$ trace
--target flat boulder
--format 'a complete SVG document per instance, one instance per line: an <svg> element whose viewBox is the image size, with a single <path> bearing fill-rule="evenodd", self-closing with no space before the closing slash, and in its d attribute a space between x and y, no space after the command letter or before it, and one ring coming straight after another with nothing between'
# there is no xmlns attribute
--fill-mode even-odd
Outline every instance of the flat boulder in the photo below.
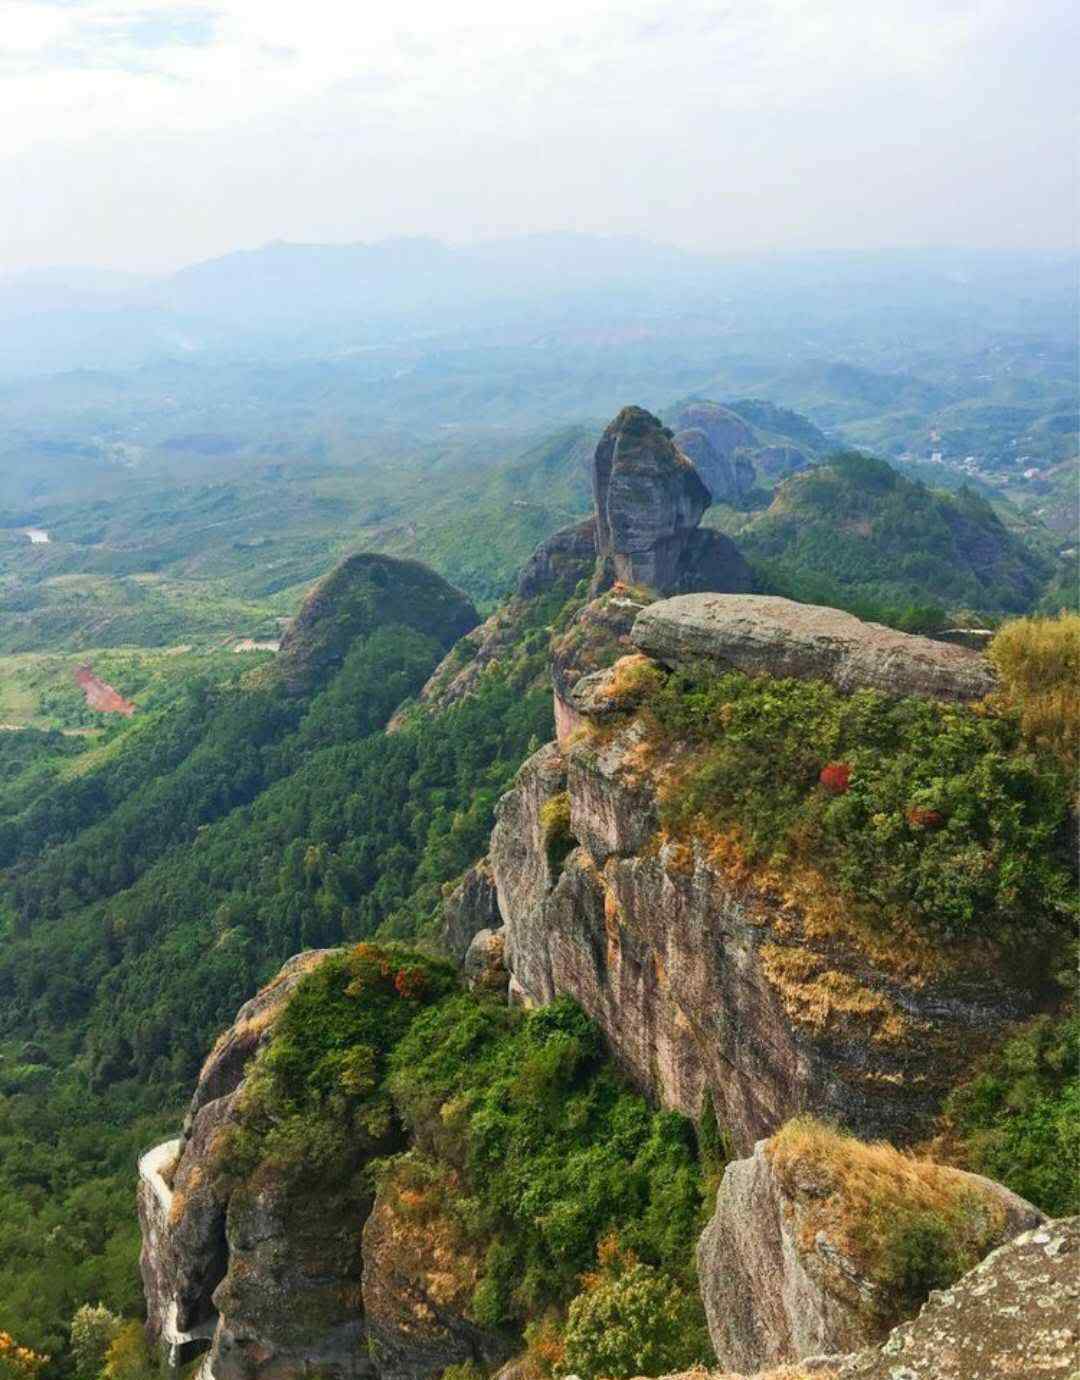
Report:
<svg viewBox="0 0 1080 1380"><path fill-rule="evenodd" d="M837 609L807 605L777 596L709 593L680 595L653 603L639 614L629 635L634 647L669 667L692 672L704 668L715 675L736 670L747 674L824 680L847 694L865 688L897 696L916 695L931 699L965 702L981 699L995 688L994 672L984 657L975 651L866 622Z"/></svg>

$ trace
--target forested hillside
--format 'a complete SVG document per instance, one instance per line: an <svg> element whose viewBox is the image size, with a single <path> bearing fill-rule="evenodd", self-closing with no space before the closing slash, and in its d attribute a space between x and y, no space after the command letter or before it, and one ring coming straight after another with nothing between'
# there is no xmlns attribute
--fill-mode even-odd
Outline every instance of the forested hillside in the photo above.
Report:
<svg viewBox="0 0 1080 1380"><path fill-rule="evenodd" d="M435 913L442 887L483 851L494 802L529 749L551 734L550 696L523 692L536 667L488 676L481 694L437 720L422 719L392 738L378 732L396 706L419 688L456 632L446 607L463 601L436 577L385 557L364 567L378 578L349 587L369 599L363 624L341 622L344 607L336 599L325 622L338 635L347 630L340 666L326 665L301 690L270 666L210 684L197 682L165 713L149 717L76 778L4 798L4 939L0 965L0 1171L6 1226L0 1281L0 1326L54 1354L64 1346L63 1326L78 1303L99 1299L130 1313L138 1307L131 1209L131 1157L147 1135L147 1118L177 1107L209 1044L240 1001L297 949L384 933L422 934ZM343 572L328 587L341 596ZM0 747L25 741L10 733Z"/></svg>

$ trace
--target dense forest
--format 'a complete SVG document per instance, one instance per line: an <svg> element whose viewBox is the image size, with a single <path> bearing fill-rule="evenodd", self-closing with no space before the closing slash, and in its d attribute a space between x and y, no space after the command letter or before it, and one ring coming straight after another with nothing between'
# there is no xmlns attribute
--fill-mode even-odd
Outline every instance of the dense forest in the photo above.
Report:
<svg viewBox="0 0 1080 1380"><path fill-rule="evenodd" d="M66 1348L66 1325L77 1305L98 1300L129 1315L139 1311L131 1175L135 1152L176 1116L205 1051L241 1001L297 949L384 934L424 935L437 914L442 889L484 850L495 802L525 755L552 734L550 694L530 689L542 659L487 676L479 694L435 719L420 715L394 736L380 732L393 709L418 689L441 655L435 639L397 621L353 640L340 666L297 695L272 671L235 671L232 680L191 684L169 710L122 737L102 762L69 781L4 797L5 933L0 971L0 1176L6 1223L0 1286L0 1326L54 1356ZM21 734L0 738L13 773L27 752ZM430 612L418 603L413 622L422 624Z"/></svg>

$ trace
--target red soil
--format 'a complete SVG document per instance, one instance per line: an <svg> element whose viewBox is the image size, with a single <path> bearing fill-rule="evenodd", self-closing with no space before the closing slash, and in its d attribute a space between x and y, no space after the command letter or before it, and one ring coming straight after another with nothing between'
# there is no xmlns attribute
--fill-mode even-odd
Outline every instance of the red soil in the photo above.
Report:
<svg viewBox="0 0 1080 1380"><path fill-rule="evenodd" d="M74 673L75 680L82 687L88 707L101 712L122 714L130 717L135 711L135 705L125 699L112 687L93 674L92 668L88 663L78 667Z"/></svg>

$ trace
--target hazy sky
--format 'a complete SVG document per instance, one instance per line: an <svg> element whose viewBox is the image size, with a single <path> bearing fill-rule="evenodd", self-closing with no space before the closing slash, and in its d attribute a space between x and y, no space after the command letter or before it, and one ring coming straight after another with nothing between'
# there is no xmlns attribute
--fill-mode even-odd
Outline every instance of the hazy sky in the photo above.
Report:
<svg viewBox="0 0 1080 1380"><path fill-rule="evenodd" d="M457 240L556 229L637 234L707 250L948 244L1065 247L1073 234L1079 12L1073 0L515 0L220 0L188 5L149 0L0 0L0 271L59 262L154 270L273 239L347 241L420 233Z"/></svg>

